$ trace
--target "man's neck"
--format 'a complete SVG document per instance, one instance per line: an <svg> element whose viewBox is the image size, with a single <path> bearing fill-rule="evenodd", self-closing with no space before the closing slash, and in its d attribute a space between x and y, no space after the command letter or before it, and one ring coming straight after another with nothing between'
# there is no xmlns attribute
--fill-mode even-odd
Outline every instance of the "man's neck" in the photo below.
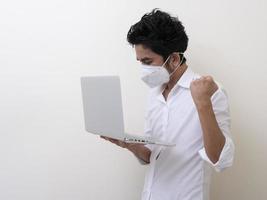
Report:
<svg viewBox="0 0 267 200"><path fill-rule="evenodd" d="M170 80L167 84L165 90L167 89L169 91L173 88L182 76L184 72L185 72L188 67L186 63L185 63L180 66L178 68L170 78Z"/></svg>

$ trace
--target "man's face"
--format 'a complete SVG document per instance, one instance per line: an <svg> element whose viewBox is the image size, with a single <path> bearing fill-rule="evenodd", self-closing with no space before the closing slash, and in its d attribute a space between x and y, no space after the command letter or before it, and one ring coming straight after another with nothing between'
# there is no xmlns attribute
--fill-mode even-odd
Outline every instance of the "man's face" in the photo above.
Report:
<svg viewBox="0 0 267 200"><path fill-rule="evenodd" d="M145 47L141 44L139 44L134 46L136 54L136 59L142 63L147 65L156 66L161 66L164 62L163 57L161 55L157 54L150 49Z"/></svg>

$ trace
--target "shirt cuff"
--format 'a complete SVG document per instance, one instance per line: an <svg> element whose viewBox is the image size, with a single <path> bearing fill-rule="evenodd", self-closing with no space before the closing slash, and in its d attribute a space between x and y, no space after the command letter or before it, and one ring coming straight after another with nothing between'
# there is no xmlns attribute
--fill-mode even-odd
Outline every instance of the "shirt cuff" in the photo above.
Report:
<svg viewBox="0 0 267 200"><path fill-rule="evenodd" d="M228 137L225 137L225 143L221 153L219 159L216 163L213 163L209 158L206 153L205 148L203 148L198 152L202 159L208 163L210 165L218 172L220 172L224 170L224 169L229 167L232 166L233 162L234 152L234 145L232 139Z"/></svg>

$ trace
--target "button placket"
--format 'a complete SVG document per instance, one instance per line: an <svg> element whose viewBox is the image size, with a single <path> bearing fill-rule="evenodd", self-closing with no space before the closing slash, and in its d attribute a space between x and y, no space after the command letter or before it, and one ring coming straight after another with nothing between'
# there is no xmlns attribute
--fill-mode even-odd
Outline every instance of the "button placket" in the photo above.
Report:
<svg viewBox="0 0 267 200"><path fill-rule="evenodd" d="M169 112L168 104L165 104L164 108L163 119L163 134L167 133L166 132L167 126L168 126Z"/></svg>

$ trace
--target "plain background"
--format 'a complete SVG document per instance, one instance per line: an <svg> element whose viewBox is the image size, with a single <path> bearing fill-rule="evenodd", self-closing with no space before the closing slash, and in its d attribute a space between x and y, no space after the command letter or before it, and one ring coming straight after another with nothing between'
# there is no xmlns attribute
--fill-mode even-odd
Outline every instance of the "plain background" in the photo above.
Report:
<svg viewBox="0 0 267 200"><path fill-rule="evenodd" d="M189 66L195 71L204 75L210 74L218 81L222 83L228 92L232 118L232 132L236 147L236 156L234 166L223 173L215 174L212 184L211 199L222 200L265 200L267 196L266 172L267 166L266 154L267 138L266 128L267 112L266 104L267 100L266 68L267 58L267 15L266 10L267 4L265 0L214 0L146 1L136 0L132 1L106 0L91 1L81 0L48 0L44 1L28 0L0 1L0 182L0 199L11 200L72 200L105 199L132 200L140 199L146 167L140 165L131 153L85 132L84 128L79 77L83 75L120 75L122 82L123 103L125 115L126 131L142 135L144 112L147 90L146 86L140 81L140 68L135 59L134 50L126 43L126 35L130 26L139 20L142 15L156 7L179 17L185 26L190 39L188 50L186 54Z"/></svg>

